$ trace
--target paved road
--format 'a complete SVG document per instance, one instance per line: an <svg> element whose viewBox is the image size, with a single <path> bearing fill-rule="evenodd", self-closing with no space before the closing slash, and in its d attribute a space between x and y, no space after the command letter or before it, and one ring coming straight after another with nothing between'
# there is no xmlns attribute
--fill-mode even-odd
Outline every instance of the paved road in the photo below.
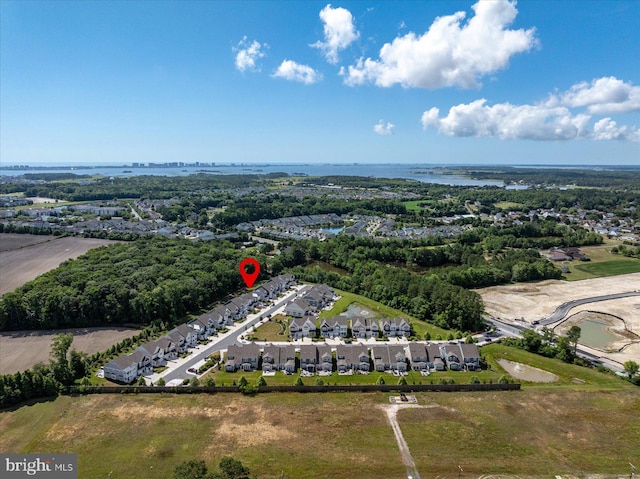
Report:
<svg viewBox="0 0 640 479"><path fill-rule="evenodd" d="M296 294L301 294L312 287L307 284L295 292L291 292L272 306L269 307L254 315L250 315L246 322L236 323L233 330L218 337L214 337L212 342L203 347L198 348L200 352L194 352L183 361L179 361L179 365L175 366L175 362L169 361L169 370L165 374L161 374L167 384L170 380L190 378L194 376L186 371L199 362L203 361L211 354L216 351L227 349L230 345L239 343L239 336L254 325L260 321L261 317L271 314L278 309L282 307Z"/></svg>
<svg viewBox="0 0 640 479"><path fill-rule="evenodd" d="M549 317L539 321L539 325L550 325L563 319L572 308L584 304L609 300L633 296L640 296L640 292L635 292L619 293L594 297L579 299L561 304Z"/></svg>

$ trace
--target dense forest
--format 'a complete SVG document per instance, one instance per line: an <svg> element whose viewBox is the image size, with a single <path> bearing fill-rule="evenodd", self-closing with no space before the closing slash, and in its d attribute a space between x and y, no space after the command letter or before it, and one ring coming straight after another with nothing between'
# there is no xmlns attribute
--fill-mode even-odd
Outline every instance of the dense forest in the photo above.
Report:
<svg viewBox="0 0 640 479"><path fill-rule="evenodd" d="M93 249L78 259L70 260L10 293L5 294L0 303L0 330L33 329L51 329L133 323L148 324L157 319L171 320L199 310L239 289L242 283L238 270L241 253L231 243L221 242L210 243L154 238L118 244Z"/></svg>

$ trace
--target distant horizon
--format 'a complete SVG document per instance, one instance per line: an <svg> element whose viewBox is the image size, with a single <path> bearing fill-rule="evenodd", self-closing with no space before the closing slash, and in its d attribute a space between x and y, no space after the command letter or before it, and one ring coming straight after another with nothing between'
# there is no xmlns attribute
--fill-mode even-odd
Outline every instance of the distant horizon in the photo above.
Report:
<svg viewBox="0 0 640 479"><path fill-rule="evenodd" d="M82 169L115 168L147 169L152 168L202 168L225 167L253 167L268 166L272 167L283 166L287 167L298 166L375 166L433 168L479 167L486 168L519 168L584 169L602 169L621 168L640 169L640 163L632 164L568 164L531 163L511 164L474 162L449 164L443 163L417 163L409 162L405 163L389 162L286 162L251 161L236 162L232 161L226 162L201 162L197 165L192 163L180 164L174 164L175 162L98 163L64 163L54 164L40 163L18 164L6 164L0 163L0 170L13 170L17 171L29 169Z"/></svg>

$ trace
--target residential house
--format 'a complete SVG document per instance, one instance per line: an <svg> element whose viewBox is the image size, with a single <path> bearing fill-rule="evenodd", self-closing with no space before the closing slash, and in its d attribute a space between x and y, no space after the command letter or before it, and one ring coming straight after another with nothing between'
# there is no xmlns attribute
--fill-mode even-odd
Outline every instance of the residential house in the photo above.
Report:
<svg viewBox="0 0 640 479"><path fill-rule="evenodd" d="M317 309L322 309L326 303L322 295L313 288L301 297L304 300L312 306Z"/></svg>
<svg viewBox="0 0 640 479"><path fill-rule="evenodd" d="M292 318L289 323L289 332L290 336L294 339L300 339L306 337L316 337L316 319L311 316L305 316L301 318Z"/></svg>
<svg viewBox="0 0 640 479"><path fill-rule="evenodd" d="M316 345L302 345L300 349L300 368L303 370L314 373L316 371L318 364L318 351Z"/></svg>
<svg viewBox="0 0 640 479"><path fill-rule="evenodd" d="M186 324L182 324L173 329L177 330L184 337L186 346L188 348L192 348L198 346L198 337L197 333Z"/></svg>
<svg viewBox="0 0 640 479"><path fill-rule="evenodd" d="M340 344L336 348L336 367L338 372L345 373L353 369L352 348L353 347Z"/></svg>
<svg viewBox="0 0 640 479"><path fill-rule="evenodd" d="M228 348L226 355L225 370L227 372L234 372L238 370L240 366L241 362L241 345L231 344Z"/></svg>
<svg viewBox="0 0 640 479"><path fill-rule="evenodd" d="M404 372L407 370L407 364L405 351L403 346L395 345L388 345L388 351L390 364L390 368L395 371Z"/></svg>
<svg viewBox="0 0 640 479"><path fill-rule="evenodd" d="M150 357L152 367L158 367L165 366L168 360L172 360L177 358L177 352L174 343L168 337L164 336L157 340L148 342L137 348Z"/></svg>
<svg viewBox="0 0 640 479"><path fill-rule="evenodd" d="M258 363L260 352L258 345L254 343L251 343L242 345L240 352L240 368L244 371L254 371L258 369Z"/></svg>
<svg viewBox="0 0 640 479"><path fill-rule="evenodd" d="M330 346L326 345L317 345L318 355L318 371L329 372L330 374L333 370L333 358Z"/></svg>
<svg viewBox="0 0 640 479"><path fill-rule="evenodd" d="M370 368L370 360L369 351L367 347L363 345L352 345L351 348L351 361L354 369L363 372L369 372Z"/></svg>
<svg viewBox="0 0 640 479"><path fill-rule="evenodd" d="M295 347L292 345L286 345L279 348L279 369L286 373L291 374L296 371L296 356Z"/></svg>
<svg viewBox="0 0 640 479"><path fill-rule="evenodd" d="M309 314L316 310L308 302L303 299L296 299L286 305L284 311L286 315L294 317L301 318Z"/></svg>
<svg viewBox="0 0 640 479"><path fill-rule="evenodd" d="M411 342L408 347L409 357L410 357L411 367L413 370L422 371L428 369L428 355L424 344L415 342Z"/></svg>
<svg viewBox="0 0 640 479"><path fill-rule="evenodd" d="M105 378L128 384L132 383L142 373L139 369L140 359L140 354L144 356L144 352L137 355L131 354L123 355L111 361L104 366L104 374ZM150 367L150 359L149 361L149 369Z"/></svg>
<svg viewBox="0 0 640 479"><path fill-rule="evenodd" d="M346 338L348 335L348 321L346 317L341 316L337 316L332 318L324 319L321 321L320 332L321 336L328 338Z"/></svg>
<svg viewBox="0 0 640 479"><path fill-rule="evenodd" d="M405 337L410 336L411 330L410 323L404 318L395 318L393 319L383 319L380 321L381 329L382 334L387 337L394 337L398 336Z"/></svg>
<svg viewBox="0 0 640 479"><path fill-rule="evenodd" d="M355 316L351 318L351 325L352 333L353 337L365 339L371 337L371 330L370 321L363 317L359 316Z"/></svg>
<svg viewBox="0 0 640 479"><path fill-rule="evenodd" d="M388 350L387 346L375 346L371 348L371 352L373 359L373 363L375 371L379 372L383 372L389 370L390 368L389 350Z"/></svg>
<svg viewBox="0 0 640 479"><path fill-rule="evenodd" d="M427 364L428 368L432 370L441 371L445 370L444 362L442 359L440 349L437 344L427 344L426 349L428 357Z"/></svg>
<svg viewBox="0 0 640 479"><path fill-rule="evenodd" d="M174 344L178 352L178 353L182 353L186 352L187 348L185 337L175 328L170 331L166 335Z"/></svg>
<svg viewBox="0 0 640 479"><path fill-rule="evenodd" d="M461 352L458 343L448 343L440 346L440 350L442 358L445 362L448 369L453 371L462 370L461 361Z"/></svg>
<svg viewBox="0 0 640 479"><path fill-rule="evenodd" d="M466 344L462 343L458 346L460 347L462 361L467 370L473 371L476 370L480 370L480 361L478 347L474 344Z"/></svg>
<svg viewBox="0 0 640 479"><path fill-rule="evenodd" d="M266 372L277 371L279 368L280 353L280 349L278 346L270 345L265 345L262 355L262 370Z"/></svg>
<svg viewBox="0 0 640 479"><path fill-rule="evenodd" d="M188 326L196 332L198 340L204 340L209 337L211 330L207 320L200 317L188 322Z"/></svg>

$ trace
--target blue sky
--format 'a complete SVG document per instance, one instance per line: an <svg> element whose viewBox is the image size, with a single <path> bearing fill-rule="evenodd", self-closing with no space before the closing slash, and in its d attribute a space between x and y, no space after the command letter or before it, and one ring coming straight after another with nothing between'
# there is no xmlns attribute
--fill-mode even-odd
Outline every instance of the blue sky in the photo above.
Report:
<svg viewBox="0 0 640 479"><path fill-rule="evenodd" d="M101 1L81 2L0 0L0 164L95 164L178 161L315 163L534 164L640 164L640 1L521 1L345 2Z"/></svg>

